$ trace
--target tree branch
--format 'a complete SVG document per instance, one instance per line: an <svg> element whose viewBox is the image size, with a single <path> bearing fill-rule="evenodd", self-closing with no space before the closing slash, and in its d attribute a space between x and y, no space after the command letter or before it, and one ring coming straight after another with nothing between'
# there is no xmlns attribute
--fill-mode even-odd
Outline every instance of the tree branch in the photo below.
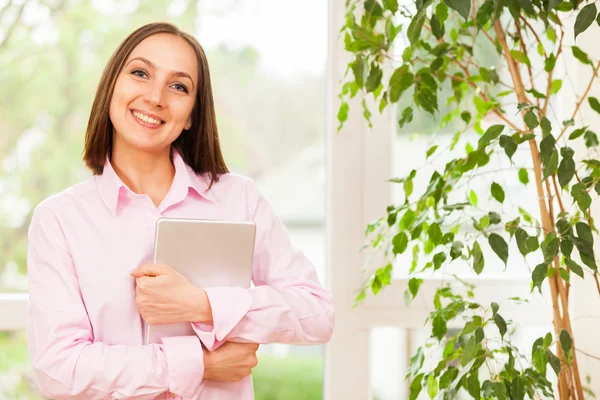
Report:
<svg viewBox="0 0 600 400"><path fill-rule="evenodd" d="M600 68L600 61L594 69L592 77L583 95L579 101L577 103L574 111L570 119L574 119L587 96L597 75ZM565 125L556 140L557 141L563 136L569 126Z"/></svg>

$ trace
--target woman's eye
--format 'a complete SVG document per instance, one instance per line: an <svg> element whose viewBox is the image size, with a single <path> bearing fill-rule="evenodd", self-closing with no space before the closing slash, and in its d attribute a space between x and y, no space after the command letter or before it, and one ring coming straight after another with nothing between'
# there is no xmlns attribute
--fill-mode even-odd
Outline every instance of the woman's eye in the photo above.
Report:
<svg viewBox="0 0 600 400"><path fill-rule="evenodd" d="M144 71L140 70L135 70L130 73L132 74L142 78L147 77L146 73Z"/></svg>
<svg viewBox="0 0 600 400"><path fill-rule="evenodd" d="M181 84L176 84L172 86L177 89L175 90L181 91L185 93L188 93L188 91L187 87Z"/></svg>

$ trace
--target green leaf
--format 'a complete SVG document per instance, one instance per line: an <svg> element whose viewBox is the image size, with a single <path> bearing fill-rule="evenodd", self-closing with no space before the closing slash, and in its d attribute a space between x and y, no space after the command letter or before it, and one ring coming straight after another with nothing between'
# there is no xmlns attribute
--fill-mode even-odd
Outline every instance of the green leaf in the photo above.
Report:
<svg viewBox="0 0 600 400"><path fill-rule="evenodd" d="M413 181L411 178L407 178L404 182L403 185L403 187L405 194L407 200L413 192Z"/></svg>
<svg viewBox="0 0 600 400"><path fill-rule="evenodd" d="M576 229L579 239L585 243L591 246L593 245L593 235L591 231L590 226L583 222L578 222L576 225Z"/></svg>
<svg viewBox="0 0 600 400"><path fill-rule="evenodd" d="M367 93L375 91L380 84L383 73L382 71L376 63L373 63L368 77L365 86Z"/></svg>
<svg viewBox="0 0 600 400"><path fill-rule="evenodd" d="M427 380L427 390L428 394L431 399L434 399L435 397L438 393L438 383L434 374L430 374Z"/></svg>
<svg viewBox="0 0 600 400"><path fill-rule="evenodd" d="M406 107L403 111L401 117L399 121L399 126L402 128L406 124L412 122L413 118L413 111L412 107Z"/></svg>
<svg viewBox="0 0 600 400"><path fill-rule="evenodd" d="M485 337L485 335L482 327L478 327L475 331L475 339L476 343L480 343Z"/></svg>
<svg viewBox="0 0 600 400"><path fill-rule="evenodd" d="M436 7L435 11L438 18L442 24L447 20L448 16L448 8L444 3L440 2Z"/></svg>
<svg viewBox="0 0 600 400"><path fill-rule="evenodd" d="M515 232L515 237L518 247L519 250L523 256L525 256L530 252L528 249L527 244L527 240L529 236L525 230L521 228L517 228Z"/></svg>
<svg viewBox="0 0 600 400"><path fill-rule="evenodd" d="M470 395L475 399L480 399L481 396L480 391L480 385L478 377L478 372L477 370L473 372L472 372L467 379L467 390Z"/></svg>
<svg viewBox="0 0 600 400"><path fill-rule="evenodd" d="M411 293L413 298L415 298L421 285L423 281L423 279L415 278L411 278L408 283L410 293Z"/></svg>
<svg viewBox="0 0 600 400"><path fill-rule="evenodd" d="M442 316L438 314L433 320L432 323L433 328L432 331L432 335L435 337L440 341L444 336L447 332L447 327L446 322Z"/></svg>
<svg viewBox="0 0 600 400"><path fill-rule="evenodd" d="M574 28L574 34L575 40L578 35L588 29L593 22L596 18L597 14L597 10L595 5L596 4L592 3L587 5L581 10L577 16Z"/></svg>
<svg viewBox="0 0 600 400"><path fill-rule="evenodd" d="M589 58L589 56L577 46L572 46L572 50L574 57L576 57L581 63L591 65L593 66L593 64Z"/></svg>
<svg viewBox="0 0 600 400"><path fill-rule="evenodd" d="M378 295L376 294L381 290L382 286L382 282L381 281L377 275L376 274L371 284L371 288L374 295Z"/></svg>
<svg viewBox="0 0 600 400"><path fill-rule="evenodd" d="M535 113L531 110L530 110L524 115L524 120L529 129L532 130L536 128L539 124L538 118L537 117Z"/></svg>
<svg viewBox="0 0 600 400"><path fill-rule="evenodd" d="M549 363L555 372L557 376L559 375L561 368L561 366L560 359L553 354L549 349L546 349L545 353L546 353L548 360Z"/></svg>
<svg viewBox="0 0 600 400"><path fill-rule="evenodd" d="M497 313L496 313L493 318L495 323L497 326L501 335L502 340L507 331L507 326L505 321L501 315Z"/></svg>
<svg viewBox="0 0 600 400"><path fill-rule="evenodd" d="M474 336L470 336L462 345L463 349L463 356L461 360L461 365L464 366L468 364L473 361L476 345L476 341ZM465 369L464 369L460 372L465 371L464 373L466 373Z"/></svg>
<svg viewBox="0 0 600 400"><path fill-rule="evenodd" d="M529 236L526 240L526 245L529 252L532 252L538 249L539 247L537 237L533 236Z"/></svg>
<svg viewBox="0 0 600 400"><path fill-rule="evenodd" d="M560 268L559 270L559 274L562 279L563 280L568 283L570 283L570 276L569 272L565 269L564 268Z"/></svg>
<svg viewBox="0 0 600 400"><path fill-rule="evenodd" d="M344 102L342 102L338 111L337 117L340 124L338 128L338 132L342 127L344 122L348 119L349 105L348 103Z"/></svg>
<svg viewBox="0 0 600 400"><path fill-rule="evenodd" d="M500 146L504 149L506 154L508 158L512 160L512 157L516 151L518 146L514 138L510 136L505 135L501 135L499 141Z"/></svg>
<svg viewBox="0 0 600 400"><path fill-rule="evenodd" d="M546 162L550 157L553 150L554 152L555 148L555 138L550 134L544 137L540 143L540 154L542 162Z"/></svg>
<svg viewBox="0 0 600 400"><path fill-rule="evenodd" d="M402 93L414 84L414 76L409 70L409 66L405 64L395 70L390 79L389 85L390 89L390 103L396 103L399 99Z"/></svg>
<svg viewBox="0 0 600 400"><path fill-rule="evenodd" d="M492 126L488 128L484 134L479 140L478 145L478 149L482 149L484 147L488 145L494 140L499 137L503 130L505 126L500 124Z"/></svg>
<svg viewBox="0 0 600 400"><path fill-rule="evenodd" d="M571 158L563 158L559 166L558 171L558 178L560 185L563 189L568 185L575 174L575 161Z"/></svg>
<svg viewBox="0 0 600 400"><path fill-rule="evenodd" d="M566 257L568 258L565 258L565 262L571 271L576 274L583 278L583 268L578 264L570 258Z"/></svg>
<svg viewBox="0 0 600 400"><path fill-rule="evenodd" d="M423 374L421 374L414 378L410 386L410 393L409 400L416 400L420 393L422 389L422 386Z"/></svg>
<svg viewBox="0 0 600 400"><path fill-rule="evenodd" d="M513 58L517 61L526 65L531 66L531 63L526 53L518 51L519 50L511 50L510 53Z"/></svg>
<svg viewBox="0 0 600 400"><path fill-rule="evenodd" d="M563 329L561 332L559 337L561 346L564 352L566 353L572 350L572 341L571 337L567 331Z"/></svg>
<svg viewBox="0 0 600 400"><path fill-rule="evenodd" d="M525 168L521 168L520 170L519 168L518 175L519 181L524 184L528 184L529 183L528 172Z"/></svg>
<svg viewBox="0 0 600 400"><path fill-rule="evenodd" d="M544 68L546 72L550 72L554 69L556 62L556 58L554 54L552 53L550 53L548 57L545 61L545 66Z"/></svg>
<svg viewBox="0 0 600 400"><path fill-rule="evenodd" d="M488 215L490 222L492 225L501 223L501 218L499 214L495 212L491 211L487 213L489 214Z"/></svg>
<svg viewBox="0 0 600 400"><path fill-rule="evenodd" d="M492 182L490 190L492 195L498 202L503 203L505 198L505 194L503 189L500 185L495 182Z"/></svg>
<svg viewBox="0 0 600 400"><path fill-rule="evenodd" d="M599 142L597 135L593 132L589 130L587 130L584 135L585 143L587 148L598 146Z"/></svg>
<svg viewBox="0 0 600 400"><path fill-rule="evenodd" d="M532 274L533 287L532 290L536 288L537 287L541 294L541 286L543 282L547 276L548 270L548 265L544 263L537 265Z"/></svg>
<svg viewBox="0 0 600 400"><path fill-rule="evenodd" d="M393 248L393 252L396 256L396 254L401 254L406 250L408 243L408 237L405 232L401 232L394 236L392 240Z"/></svg>
<svg viewBox="0 0 600 400"><path fill-rule="evenodd" d="M471 5L471 1L469 0L444 0L445 4L457 11L465 20L469 20L468 19L470 13Z"/></svg>
<svg viewBox="0 0 600 400"><path fill-rule="evenodd" d="M525 382L521 376L517 376L512 380L510 389L511 395L511 399L514 400L523 400L525 397L526 392L525 387Z"/></svg>
<svg viewBox="0 0 600 400"><path fill-rule="evenodd" d="M413 45L418 41L421 34L422 29L427 16L426 14L426 10L425 8L421 10L412 18L407 31L407 36L411 44Z"/></svg>
<svg viewBox="0 0 600 400"><path fill-rule="evenodd" d="M544 376L546 376L546 370L547 372L546 366L548 362L548 360L547 356L542 348L538 348L532 355L532 361L535 368ZM537 340L541 340L541 337L540 339Z"/></svg>
<svg viewBox="0 0 600 400"><path fill-rule="evenodd" d="M478 199L476 194L472 189L469 194L469 200L470 204L476 207L478 203Z"/></svg>
<svg viewBox="0 0 600 400"><path fill-rule="evenodd" d="M489 21L493 11L494 11L494 0L487 0L480 6L477 12L476 19L476 25L478 29L482 29L485 24Z"/></svg>
<svg viewBox="0 0 600 400"><path fill-rule="evenodd" d="M584 183L575 183L571 188L571 195L578 205L583 212L586 212L591 205L592 201L591 197L586 190Z"/></svg>
<svg viewBox="0 0 600 400"><path fill-rule="evenodd" d="M598 113L600 113L600 103L596 97L590 97L592 96L588 97L588 101L590 105L591 108Z"/></svg>
<svg viewBox="0 0 600 400"><path fill-rule="evenodd" d="M551 133L552 125L551 127L551 122L544 116L541 121L541 126L543 134L543 136L547 136L546 135Z"/></svg>
<svg viewBox="0 0 600 400"><path fill-rule="evenodd" d="M414 377L419 371L423 365L424 361L424 357L423 348L419 347L417 350L416 354L412 357L411 358L409 367L407 373L406 377Z"/></svg>
<svg viewBox="0 0 600 400"><path fill-rule="evenodd" d="M441 39L444 35L444 24L440 23L439 19L436 14L432 14L430 22L430 24L432 32L437 39Z"/></svg>
<svg viewBox="0 0 600 400"><path fill-rule="evenodd" d="M445 389L450 387L450 386L454 380L458 375L458 370L457 368L453 366L449 366L447 370L444 372L440 378L439 383L439 388L441 389Z"/></svg>
<svg viewBox="0 0 600 400"><path fill-rule="evenodd" d="M472 251L473 259L473 268L476 273L479 274L483 271L484 265L484 257L481 249L479 244L476 240L473 245Z"/></svg>
<svg viewBox="0 0 600 400"><path fill-rule="evenodd" d="M427 233L430 240L436 245L440 244L442 243L443 233L438 223L434 223L427 228Z"/></svg>
<svg viewBox="0 0 600 400"><path fill-rule="evenodd" d="M560 250L563 255L567 257L570 257L573 247L573 243L571 238L563 238L561 241L560 246Z"/></svg>
<svg viewBox="0 0 600 400"><path fill-rule="evenodd" d="M588 127L585 127L574 130L569 136L568 139L571 140L577 139L577 138L581 136L586 132L587 128Z"/></svg>
<svg viewBox="0 0 600 400"><path fill-rule="evenodd" d="M550 232L545 238L541 245L544 258L545 262L548 263L557 255L559 246L559 240L554 233L555 232Z"/></svg>
<svg viewBox="0 0 600 400"><path fill-rule="evenodd" d="M558 79L559 80L553 80L551 86L551 94L555 94L559 92L562 86L562 80Z"/></svg>
<svg viewBox="0 0 600 400"><path fill-rule="evenodd" d="M492 302L491 305L492 311L494 316L495 315L496 315L499 310L499 306L496 302Z"/></svg>
<svg viewBox="0 0 600 400"><path fill-rule="evenodd" d="M386 10L390 10L392 13L393 14L397 12L398 8L398 1L396 0L383 0L383 5Z"/></svg>
<svg viewBox="0 0 600 400"><path fill-rule="evenodd" d="M453 260L461 256L462 254L463 246L464 246L462 242L460 241L454 241L451 246L450 254L451 256L452 261Z"/></svg>
<svg viewBox="0 0 600 400"><path fill-rule="evenodd" d="M558 150L557 152L555 148L551 153L550 157L544 164L543 176L543 180L547 179L549 177L556 172L556 171L558 167Z"/></svg>
<svg viewBox="0 0 600 400"><path fill-rule="evenodd" d="M440 253L435 254L433 258L434 267L434 271L439 269L442 265L445 260L446 260L446 256L444 253L440 252Z"/></svg>
<svg viewBox="0 0 600 400"><path fill-rule="evenodd" d="M435 145L431 147L430 147L427 152L426 154L426 158L428 158L437 150L438 146L439 145Z"/></svg>
<svg viewBox="0 0 600 400"><path fill-rule="evenodd" d="M505 264L507 264L508 254L508 246L505 240L499 235L495 233L491 233L488 239L490 245L492 249Z"/></svg>

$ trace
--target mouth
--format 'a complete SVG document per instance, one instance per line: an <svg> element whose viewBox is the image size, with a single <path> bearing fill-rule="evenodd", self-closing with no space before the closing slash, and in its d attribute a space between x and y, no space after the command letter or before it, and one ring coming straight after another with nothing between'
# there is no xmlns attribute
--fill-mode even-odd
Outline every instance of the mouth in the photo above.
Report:
<svg viewBox="0 0 600 400"><path fill-rule="evenodd" d="M155 129L156 129L166 122L153 116L151 116L134 109L130 109L130 113L136 122L145 127Z"/></svg>

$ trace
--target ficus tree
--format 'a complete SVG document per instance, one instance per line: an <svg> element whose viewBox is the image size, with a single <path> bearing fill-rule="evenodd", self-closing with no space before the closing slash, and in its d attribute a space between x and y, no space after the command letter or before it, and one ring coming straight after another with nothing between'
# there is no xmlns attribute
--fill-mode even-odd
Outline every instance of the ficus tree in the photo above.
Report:
<svg viewBox="0 0 600 400"><path fill-rule="evenodd" d="M583 399L592 395L582 381L569 311L570 286L573 279L595 279L599 291L593 234L596 230L590 208L600 192L600 162L593 157L599 139L590 127L578 123L583 104L600 114L600 101L589 95L600 65L575 44L578 35L600 20L595 3L578 0L423 0L403 3L396 0L348 0L346 19L341 31L346 49L352 55L339 95L342 102L337 115L341 128L348 117L352 97L362 97L362 113L369 123L373 114L392 106L401 128L417 119L433 121L438 128L457 132L446 150L438 142L428 149L425 156L429 161L444 151L452 157L431 173L417 168L408 175L391 179L392 184L403 185L404 202L387 206L387 213L366 227L366 247L381 253L386 262L371 271L357 297L357 304L372 291L375 295L389 284L394 268L408 268L408 294L417 297L424 272L441 270L450 275L456 262L467 262L477 275L486 269L486 258L497 257L506 265L510 256L537 261L531 268L531 291L549 288L554 329L536 340L529 350L518 349L510 340L510 315L504 315L498 303L480 304L475 301L475 285L463 281L459 291L456 284L442 284L436 291L428 321L432 336L412 357L408 375L411 400L425 392L432 398L457 398L459 391L478 399L535 399L542 398ZM520 184L535 186L537 213L529 213L520 207L503 208L506 198L517 204L521 198L490 176L484 191L464 190L475 176L489 172L491 158L499 156ZM570 55L593 71L588 85L577 95L567 118L559 118L551 106L563 88L558 75L559 60ZM412 248L412 266L396 265L394 259ZM434 366L424 361L432 343L440 354ZM478 196L489 196L498 206L487 208L478 206ZM526 164L518 165L514 159L516 153L526 154ZM414 191L416 180L429 182L423 191ZM449 332L448 325L458 321L462 329ZM477 137L460 146L461 136Z"/></svg>

